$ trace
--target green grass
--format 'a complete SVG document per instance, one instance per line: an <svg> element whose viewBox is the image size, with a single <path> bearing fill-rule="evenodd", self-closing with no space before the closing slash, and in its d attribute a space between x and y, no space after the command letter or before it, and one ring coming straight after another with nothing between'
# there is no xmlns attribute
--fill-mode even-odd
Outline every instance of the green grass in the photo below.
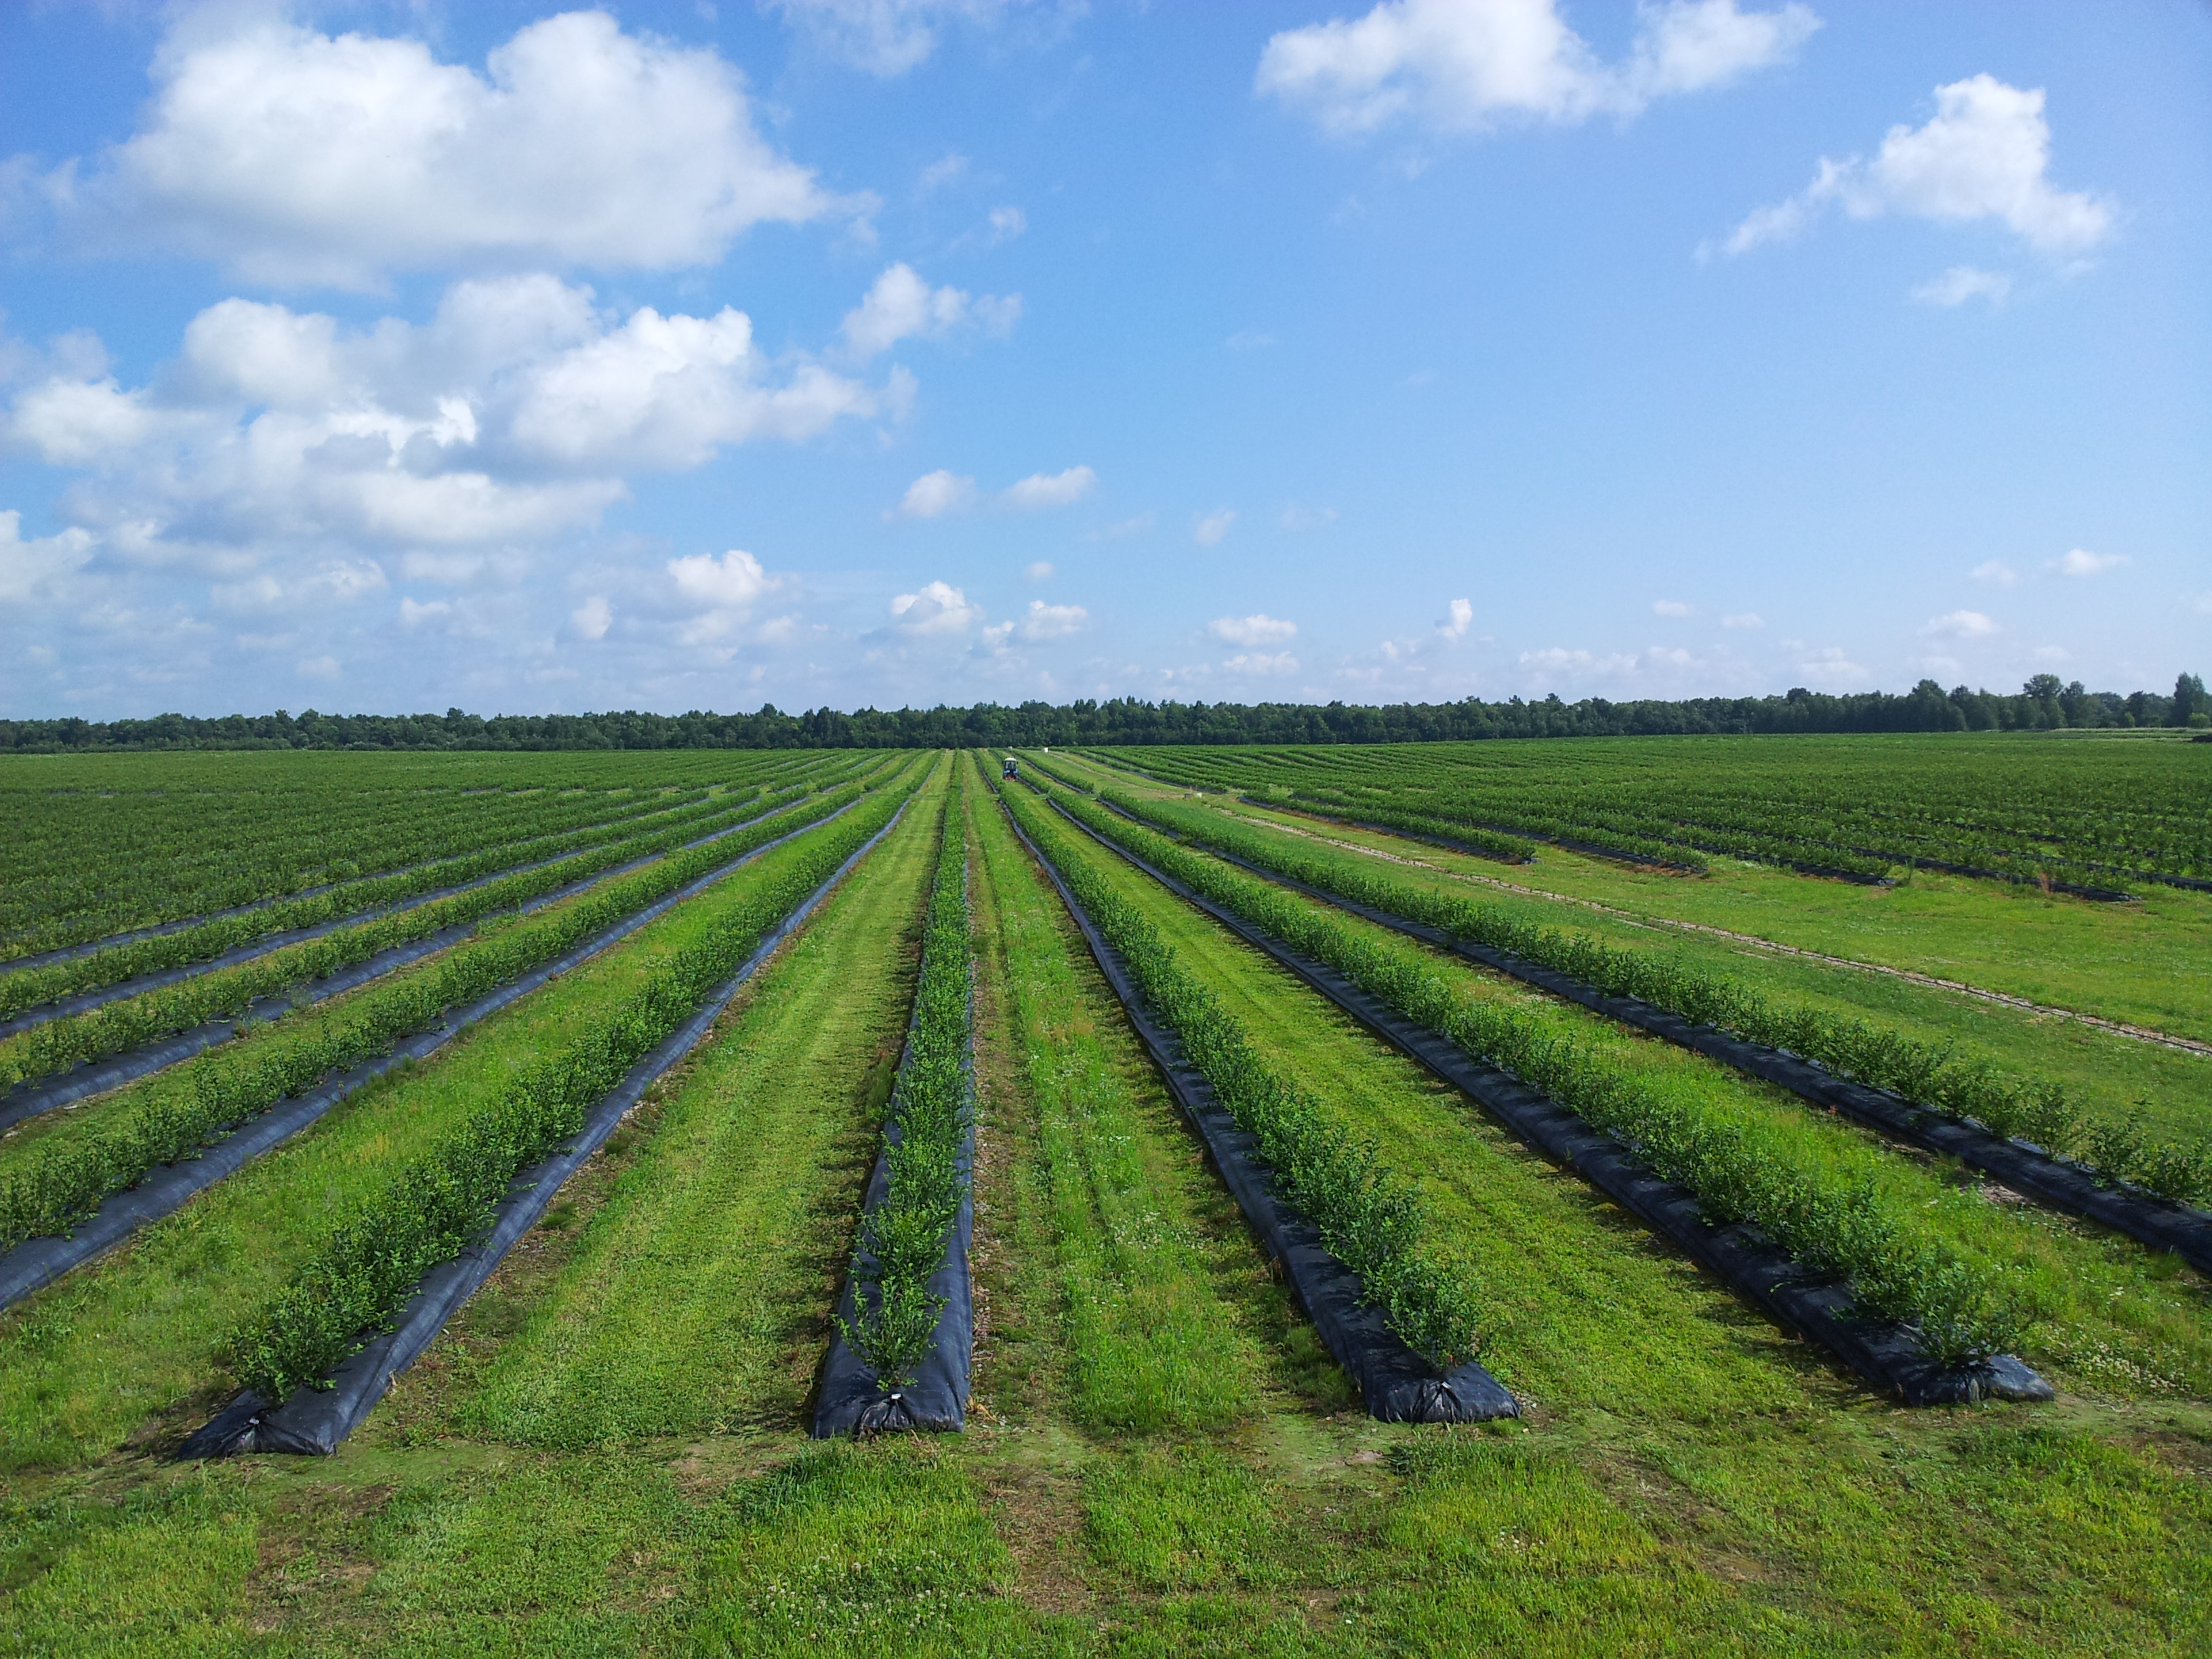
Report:
<svg viewBox="0 0 2212 1659"><path fill-rule="evenodd" d="M221 1402L232 1385L218 1346L237 1319L279 1288L295 1258L321 1236L330 1218L377 1187L393 1162L430 1141L497 1093L514 1070L563 1042L598 1011L617 1005L663 963L805 851L803 841L767 854L591 961L473 1028L422 1066L394 1072L336 1109L309 1130L139 1233L129 1245L0 1315L0 1470L99 1457L133 1437L170 1431Z"/></svg>
<svg viewBox="0 0 2212 1659"><path fill-rule="evenodd" d="M693 1284L680 1260L744 1224L744 1181L709 1199L713 1121L756 1109L709 1076L770 1079L813 1038L779 999L866 998L805 951L836 957L833 928L896 942L897 902L890 842L724 1025L724 1039L645 1108L378 1414L336 1457L185 1470L131 1453L9 1479L0 1501L0 1626L33 1652L284 1654L1322 1655L1601 1654L2192 1656L2212 1645L2203 1566L2212 1556L2212 1413L2200 1391L2105 1388L2077 1369L2055 1406L1906 1412L1869 1398L1644 1233L1200 917L1179 944L1282 1062L1423 1170L1498 1317L1486 1358L1528 1401L1526 1421L1472 1431L1378 1425L1364 1417L1262 1263L1050 896L972 789L978 951L977 1402L964 1437L815 1447L787 1415L582 1447L472 1438L459 1414L548 1308L619 1256L641 1297ZM1227 1416L1126 1425L1092 1414L1085 1375L1127 1378L1102 1399L1179 1389L1206 1362L1176 1335L1155 1364L1095 1361L1184 1306L1223 1322L1218 1363L1244 1367ZM857 1198L872 1054L857 1040L838 1059ZM1073 1316L1085 1291L1127 1312L1090 1322ZM812 1305L818 1320L841 1256L832 1238ZM765 1183L783 1155L763 1144L751 1153Z"/></svg>
<svg viewBox="0 0 2212 1659"><path fill-rule="evenodd" d="M1422 889L1490 903L1521 919L1591 934L1622 948L1663 951L1718 973L1750 979L1778 1000L1825 1007L1928 1041L1992 1055L2008 1069L2061 1082L2095 1115L2120 1119L2139 1113L2152 1131L2179 1136L2212 1133L2212 1058L1878 973L1796 958L1707 934L1654 926L1638 917L1690 917L1678 898L1711 884L1637 872L1547 849L1537 865L1509 868L1420 842L1244 807L1212 795L1208 801L1248 822L1299 832L1306 854L1334 852L1319 836L1387 854L1389 877ZM1966 982L1981 982L1940 954L1944 945L1887 913L1869 941L1886 947L1887 957L1794 937L1795 927L1745 926L1741 920L1710 924ZM2033 931L2062 910L2070 926L2104 923L2134 929L2133 907L2093 907L2078 901L1990 893L1987 884L1920 875L1912 886L1948 883L1967 897L1978 888L1987 910L1972 927ZM1777 902L1795 892L1808 904L1887 902L1874 890L1732 866L1712 879L1790 884ZM1188 799L1122 774L1070 761L1067 775L1104 781L1137 794ZM1499 882L1544 887L1633 912L1626 916L1501 888ZM1554 880L1571 860L1596 878L1588 890ZM2185 957L2195 946L2184 933L2174 952ZM2202 949L2212 953L2212 924L2207 924ZM2203 970L2193 959L2182 970L2185 977ZM1939 954L1923 959L1913 952L1923 945Z"/></svg>
<svg viewBox="0 0 2212 1659"><path fill-rule="evenodd" d="M848 884L791 948L738 1018L726 1023L665 1106L645 1151L587 1223L575 1260L545 1292L455 1418L462 1435L567 1448L676 1434L722 1433L744 1422L787 1429L799 1422L840 1279L840 1261L903 1028L941 785L927 792L872 857L868 879Z"/></svg>
<svg viewBox="0 0 2212 1659"><path fill-rule="evenodd" d="M982 1061L989 1125L1006 1144L1007 1176L1023 1189L995 1197L1044 1223L1042 1237L1021 1242L1049 1266L1054 1291L1043 1301L1070 1358L1063 1408L1074 1422L1096 1429L1194 1431L1223 1426L1254 1414L1260 1404L1264 1374L1242 1297L1224 1291L1223 1273L1249 1268L1250 1245L1239 1223L1225 1231L1215 1185L1125 1024L1100 1012L1112 1002L1073 925L982 788L970 791L980 867L977 929L984 960L978 994L991 1022Z"/></svg>
<svg viewBox="0 0 2212 1659"><path fill-rule="evenodd" d="M1290 908L1325 916L1349 934L1420 961L1458 996L1503 1002L1543 1030L1581 1043L1650 1091L1687 1101L1763 1141L1779 1139L1794 1160L1838 1187L1863 1182L1881 1194L1893 1212L1914 1217L1932 1234L2021 1286L2045 1311L2022 1349L2037 1364L2075 1366L2075 1385L2125 1398L2212 1394L2212 1337L2197 1291L2178 1282L2171 1262L2125 1240L2028 1206L1990 1202L1978 1184L1960 1181L1947 1164L1907 1152L1765 1083L1553 999L1322 905L1284 895ZM1314 1044L1298 1040L1299 1021L1322 1000L1221 928L1091 842L1088 854L1184 950L1204 954L1218 990L1242 989L1244 1003L1237 1011L1278 1061L1293 1074ZM1358 1099L1363 1085L1324 1074L1308 1082L1328 1100ZM1411 1148L1393 1162L1419 1167Z"/></svg>
<svg viewBox="0 0 2212 1659"><path fill-rule="evenodd" d="M1570 898L1593 900L1644 915L1713 926L1850 959L1921 972L2059 1006L2212 1042L2212 895L2155 888L2135 903L2103 904L2027 888L1923 872L1889 889L1814 878L1715 857L1708 877L1689 878L1643 871L1547 846L1533 864L1511 866L1414 842L1425 862ZM1405 839L1316 823L1311 817L1264 812L1218 794L1208 798L1238 813L1404 854ZM1133 787L1157 787L1121 774Z"/></svg>

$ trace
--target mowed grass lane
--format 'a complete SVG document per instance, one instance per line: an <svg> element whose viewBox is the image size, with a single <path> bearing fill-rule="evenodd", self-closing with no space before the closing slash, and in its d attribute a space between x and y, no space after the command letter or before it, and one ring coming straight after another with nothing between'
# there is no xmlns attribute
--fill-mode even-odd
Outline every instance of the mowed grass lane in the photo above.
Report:
<svg viewBox="0 0 2212 1659"><path fill-rule="evenodd" d="M2043 1316L2021 1351L2064 1385L2120 1399L2212 1398L2212 1322L2207 1322L2202 1279L2172 1259L2084 1221L2003 1197L1947 1161L1909 1150L1760 1081L1328 906L1275 890L1284 902L1385 951L1418 960L1458 997L1504 1004L1520 1018L1589 1048L1645 1089L1716 1112L1754 1138L1778 1135L1835 1190L1863 1186L1881 1194L1893 1212L1916 1216L1974 1263L2000 1272L2032 1297ZM1233 879L1256 885L1260 879L1238 871ZM1174 913L1200 920L1177 902Z"/></svg>
<svg viewBox="0 0 2212 1659"><path fill-rule="evenodd" d="M1268 1278L1245 1225L1126 1023L1067 913L1012 834L981 779L968 792L974 842L981 1119L986 1147L977 1180L979 1258L1024 1271L978 1269L989 1304L977 1383L999 1419L1062 1418L1092 1430L1147 1431L1219 1429L1256 1414L1271 1382L1268 1350L1294 1330L1293 1390L1344 1399L1340 1373Z"/></svg>
<svg viewBox="0 0 2212 1659"><path fill-rule="evenodd" d="M1486 1358L1534 1401L1528 1425L1449 1431L1373 1424L1337 1377L1318 1387L1312 1343L1147 1067L1049 891L991 854L989 798L974 789L981 1071L978 1405L965 1437L810 1448L791 1430L571 1449L451 1438L444 1407L406 1419L405 1390L332 1461L268 1459L195 1472L137 1461L18 1479L0 1544L0 1626L63 1650L149 1652L966 1655L1802 1654L2198 1652L2212 1637L2190 1575L2212 1552L2203 1415L2185 1403L1905 1413L1869 1401L1619 1216L1218 929L1203 970L1277 1062L1318 1085L1401 1167L1420 1171L1503 1319ZM1113 1427L1084 1417L1070 1295L1151 1283L1169 1257L1142 1218L1146 1188L1205 1281L1187 1296L1256 1357L1256 1410L1200 1426ZM1139 1138L1139 1185L1103 1174L1055 1189L1042 1132L1051 1112L1093 1141L1076 1169L1114 1171L1117 1137ZM1060 1096L1027 1083L1091 1036L1108 1064L1073 1066ZM556 1283L592 1228L556 1220L541 1232ZM1038 982L1034 1043L1015 1025L1013 980ZM637 1170L659 1140L648 1126L605 1163ZM1030 903L1050 932L989 920ZM1108 1374L1187 1377L1180 1361Z"/></svg>
<svg viewBox="0 0 2212 1659"><path fill-rule="evenodd" d="M1716 856L1704 878L1663 873L1542 845L1533 864L1510 866L1414 842L1424 860L1571 898L1594 900L1642 915L1720 927L1805 949L1939 976L2033 1000L2212 1042L2212 895L2153 885L2131 902L2114 904L2039 892L2036 888L1923 871L1891 889L1820 878ZM1303 813L1271 814L1217 792L1206 798L1226 810L1365 844L1406 848L1407 840L1322 823ZM1124 784L1184 792L1108 767Z"/></svg>
<svg viewBox="0 0 2212 1659"><path fill-rule="evenodd" d="M1887 975L1785 956L1748 943L1655 925L1644 918L1698 920L1692 900L1708 883L1630 870L1547 848L1535 866L1508 866L1417 841L1255 809L1215 793L1201 804L1251 824L1275 829L1305 855L1341 856L1426 891L1492 905L1517 919L1597 937L1619 948L1662 953L1755 985L1784 1002L1821 1007L1928 1042L1991 1056L2008 1071L2062 1084L2095 1115L2115 1120L2139 1115L2154 1134L2193 1137L2212 1133L2212 1058ZM1773 871L1717 865L1714 881L1790 884L1774 897L1775 927L1724 921L1709 925L1965 983L1982 984L1942 938L1929 937L1904 908L1865 910L1864 948L1795 939L1790 919L1832 906L1878 906L1904 896ZM1943 882L1979 898L1978 930L2033 936L2062 921L2066 936L2038 945L2065 957L2084 930L2098 938L2093 957L2112 964L2100 983L2125 996L2173 990L2133 984L2145 975L2128 954L2147 921L2130 906L2099 906L2035 893L1990 892L1989 884L1921 875L1911 890ZM2212 973L2212 908L2201 940L2184 914L2161 951L2181 979ZM1071 758L1066 775L1184 805L1200 805L1185 793ZM2184 1018L2142 1022L2187 1036L2206 1034ZM1566 882L1560 872L1570 861L1588 866L1595 884ZM1499 883L1559 890L1553 899L1512 891ZM1570 901L1586 897L1631 914L1613 915Z"/></svg>
<svg viewBox="0 0 2212 1659"><path fill-rule="evenodd" d="M1909 1413L1867 1397L1808 1345L1788 1339L1592 1193L1494 1130L1474 1107L1378 1043L1280 969L1101 848L1078 850L1144 910L1285 1073L1320 1093L1354 1131L1376 1137L1390 1167L1420 1177L1439 1226L1475 1277L1497 1321L1483 1358L1528 1403L1546 1455L1560 1457L1559 1492L1584 1491L1609 1516L1561 1510L1555 1526L1602 1537L1632 1522L1643 1538L1624 1558L1663 1562L1661 1538L1686 1547L1706 1580L1739 1584L1759 1641L1810 1645L1822 1630L1842 1649L1918 1640L1948 1646L1961 1620L2021 1646L2132 1644L2147 1651L2185 1652L2211 1628L2189 1584L2212 1544L2212 1503L2195 1474L2212 1421L2201 1402L2123 1376L2112 1400L2069 1399L2058 1406ZM1656 1581L1632 1618L1662 1631L1675 1616L1675 1594ZM1539 1573L1545 1596L1607 1598L1602 1575L1561 1582ZM1443 1553L1504 1561L1514 1549L1438 1540ZM2194 1453L2150 1443L2145 1410ZM1423 1594L1449 1604L1458 1582Z"/></svg>
<svg viewBox="0 0 2212 1659"><path fill-rule="evenodd" d="M574 1260L544 1293L453 1419L460 1435L537 1445L580 1447L655 1437L799 1428L823 1344L914 990L921 909L946 793L941 771L887 838L777 960L740 1012L726 1019L669 1095L649 1142L585 1227Z"/></svg>
<svg viewBox="0 0 2212 1659"><path fill-rule="evenodd" d="M804 854L811 836L767 854L599 956L473 1028L420 1068L393 1073L342 1104L311 1129L144 1231L129 1245L0 1316L0 1470L71 1463L182 1430L226 1399L233 1386L219 1349L235 1322L283 1284L295 1261L396 1164L494 1099L520 1067L566 1043Z"/></svg>

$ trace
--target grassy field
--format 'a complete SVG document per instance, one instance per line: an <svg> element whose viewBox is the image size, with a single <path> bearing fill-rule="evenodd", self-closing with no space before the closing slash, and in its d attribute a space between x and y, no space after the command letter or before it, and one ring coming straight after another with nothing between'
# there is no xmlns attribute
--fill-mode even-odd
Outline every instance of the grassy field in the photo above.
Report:
<svg viewBox="0 0 2212 1659"><path fill-rule="evenodd" d="M1565 898L1595 901L1638 916L1697 923L1874 964L1906 969L2027 999L2212 1041L2212 894L2153 887L2121 906L1923 870L1888 888L1813 878L1730 859L1714 858L1707 875L1693 877L1641 869L1559 848L1541 847L1534 863L1509 866L1422 844L1420 857L1455 872L1503 880ZM1401 839L1317 823L1310 814L1271 812L1216 794L1224 809L1370 846L1403 848Z"/></svg>
<svg viewBox="0 0 2212 1659"><path fill-rule="evenodd" d="M2212 1310L2197 1275L2090 1229L2006 1202L1740 1077L1445 957L1432 967L1458 997L1503 1000L1594 1046L1645 1081L1784 1129L1927 1213L1965 1249L2034 1277L2050 1306L2029 1356L2059 1387L2055 1404L1910 1411L1874 1396L1258 953L1095 842L1060 839L1147 919L1277 1066L1421 1186L1435 1224L1485 1309L1483 1360L1524 1402L1521 1421L1453 1430L1375 1423L1277 1279L1139 1048L1069 918L978 775L949 822L941 769L887 838L669 1075L337 1457L175 1465L159 1453L223 1391L210 1340L281 1262L288 1238L530 1054L566 1037L712 918L707 894L216 1188L131 1247L0 1318L0 1630L15 1651L62 1654L1066 1655L2197 1654L2212 1645ZM976 951L975 1373L965 1435L823 1444L806 1439L811 1395L910 1001L924 901L940 832L966 846ZM2155 1055L2120 1091L2211 1062L1912 985L1577 910L1576 925L1775 975L1774 988L2105 1076L2104 1054ZM1351 836L1444 888L1502 868L1388 837ZM1696 886L1613 870L1612 896Z"/></svg>
<svg viewBox="0 0 2212 1659"><path fill-rule="evenodd" d="M2165 1133L2212 1133L2212 1056L1899 976L1759 949L1759 938L1978 985L1908 914L1895 910L1860 942L1883 945L1889 960L1802 924L1822 906L1875 908L1941 884L1951 887L1966 937L2013 941L2061 919L2068 927L2108 929L2072 968L2091 991L2084 1012L2129 1007L2128 998L2174 1000L2164 981L2212 980L2212 913L2199 896L2178 894L2163 915L2160 904L2106 906L1922 873L1904 890L1881 890L1739 866L1699 879L1667 876L1547 849L1534 866L1507 866L1420 842L1255 808L1212 795L1208 805L1315 846L1363 849L1396 877L1424 890L1476 898L1538 923L1592 934L1626 948L1667 951L1730 975L1752 976L1773 996L1836 1009L1933 1042L2001 1057L2007 1066L2063 1082L2103 1114L2122 1117L2137 1114ZM1736 883L1774 885L1782 925L1761 925L1707 903L1711 886ZM1189 796L1073 758L1054 757L1054 769L1154 799L1188 801ZM1682 920L1753 937L1736 939L1659 924ZM2190 1036L2202 1028L2177 1018L2153 1027ZM2139 959L2130 951L2148 934L2155 941ZM1800 895L1798 909L1783 908L1792 888ZM2094 962L2121 964L2093 974Z"/></svg>

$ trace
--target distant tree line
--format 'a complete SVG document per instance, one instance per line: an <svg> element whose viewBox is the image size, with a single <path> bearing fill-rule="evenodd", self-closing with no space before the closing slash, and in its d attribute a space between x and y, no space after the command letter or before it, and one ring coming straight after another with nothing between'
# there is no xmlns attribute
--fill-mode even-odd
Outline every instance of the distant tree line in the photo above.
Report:
<svg viewBox="0 0 2212 1659"><path fill-rule="evenodd" d="M1316 744L1674 734L1908 732L2212 725L2212 702L2199 676L2183 673L2172 694L2092 692L2045 673L2009 696L1922 681L1911 693L1832 696L1796 688L1779 696L1615 702L1604 699L1485 702L1476 697L1443 704L1156 703L1133 699L844 713L826 708L789 715L768 704L755 714L619 713L481 717L453 708L443 715L332 715L315 712L200 718L175 714L96 723L81 719L0 720L0 752L198 749L522 750L969 746L983 744Z"/></svg>

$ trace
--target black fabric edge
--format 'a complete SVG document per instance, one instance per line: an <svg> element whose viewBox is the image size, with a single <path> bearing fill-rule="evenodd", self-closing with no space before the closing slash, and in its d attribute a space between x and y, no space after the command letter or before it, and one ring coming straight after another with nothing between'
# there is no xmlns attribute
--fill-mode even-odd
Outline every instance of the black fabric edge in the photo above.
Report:
<svg viewBox="0 0 2212 1659"><path fill-rule="evenodd" d="M2039 1202L2098 1222L2152 1248L2178 1255L2200 1271L2212 1274L2212 1216L2124 1183L2106 1183L2087 1167L1881 1089L1840 1077L1817 1062L1697 1022L1637 997L1613 995L1557 969L1279 873L1209 846L1206 853L1280 886L1508 975L1775 1085L1899 1141L1956 1160Z"/></svg>
<svg viewBox="0 0 2212 1659"><path fill-rule="evenodd" d="M1480 1060L1441 1036L1405 1018L1328 966L1289 950L1259 929L1067 815L1054 804L1066 821L1238 934L1389 1043L1481 1104L1518 1137L1583 1176L1783 1325L1824 1347L1864 1380L1911 1406L1963 1403L1994 1397L2041 1402L2056 1397L2049 1383L2014 1356L2003 1355L1967 1368L1946 1366L1926 1354L1907 1326L1861 1315L1844 1285L1808 1270L1745 1224L1711 1224L1690 1190L1656 1176L1617 1140L1500 1068Z"/></svg>
<svg viewBox="0 0 2212 1659"><path fill-rule="evenodd" d="M399 1375L411 1364L513 1248L538 1221L565 1181L598 1151L662 1073L685 1057L712 1027L731 999L904 815L903 802L898 811L763 939L731 978L715 989L690 1019L648 1052L600 1102L571 1146L516 1176L484 1239L428 1271L391 1328L378 1335L332 1372L326 1389L302 1389L272 1409L248 1389L184 1442L176 1456L185 1462L259 1451L329 1455L356 1429Z"/></svg>
<svg viewBox="0 0 2212 1659"><path fill-rule="evenodd" d="M927 1352L910 1387L886 1390L848 1344L833 1322L809 1435L817 1439L905 1431L963 1432L970 1392L974 1340L973 1288L970 1268L973 1229L973 1176L975 1149L974 971L971 910L967 951L969 1042L961 1068L970 1110L957 1162L963 1194L942 1262L928 1281L928 1291L945 1301ZM908 1024L908 1048L902 1048L879 1152L863 1195L863 1217L884 1202L889 1187L888 1148L900 1132L898 1107L913 1031L919 1021L919 980ZM857 1286L848 1270L836 1310L848 1322L856 1317ZM946 833L965 833L948 821Z"/></svg>
<svg viewBox="0 0 2212 1659"><path fill-rule="evenodd" d="M1380 1310L1364 1301L1361 1279L1326 1249L1311 1223L1277 1199L1252 1135L1239 1127L1199 1070L1189 1062L1175 1032L1154 1017L1118 952L1103 937L1054 866L1009 813L1008 824L1049 878L1178 1106L1195 1127L1218 1173L1235 1197L1267 1255L1281 1267L1285 1279L1332 1356L1354 1380L1370 1415L1383 1421L1467 1422L1520 1415L1518 1402L1479 1362L1470 1361L1442 1377L1384 1324Z"/></svg>
<svg viewBox="0 0 2212 1659"><path fill-rule="evenodd" d="M482 916L382 951L321 978L254 1000L240 1015L211 1021L140 1047L73 1067L70 1071L19 1083L0 1094L0 1133L29 1118L134 1082L222 1042L258 1017L307 1006L347 992L463 941L490 916ZM46 1005L51 1013L31 1010L0 1029L0 1038L229 966L234 966L350 926L373 921L574 856L569 854L372 913L334 920L268 946L242 946L230 957L200 964L186 964L115 988L84 994L84 1006ZM695 850L800 803L792 803L730 825L665 853L653 854L600 869L493 915L523 916L685 851Z"/></svg>
<svg viewBox="0 0 2212 1659"><path fill-rule="evenodd" d="M855 801L733 860L485 996L446 1016L436 1026L400 1039L391 1052L331 1077L306 1094L292 1097L243 1121L238 1128L207 1146L198 1156L150 1170L136 1186L111 1194L68 1235L34 1237L0 1254L0 1310L122 1244L140 1227L173 1212L193 1196L304 1129L359 1089L406 1061L424 1058L475 1024L608 948L680 902L799 835L829 823L859 804Z"/></svg>

